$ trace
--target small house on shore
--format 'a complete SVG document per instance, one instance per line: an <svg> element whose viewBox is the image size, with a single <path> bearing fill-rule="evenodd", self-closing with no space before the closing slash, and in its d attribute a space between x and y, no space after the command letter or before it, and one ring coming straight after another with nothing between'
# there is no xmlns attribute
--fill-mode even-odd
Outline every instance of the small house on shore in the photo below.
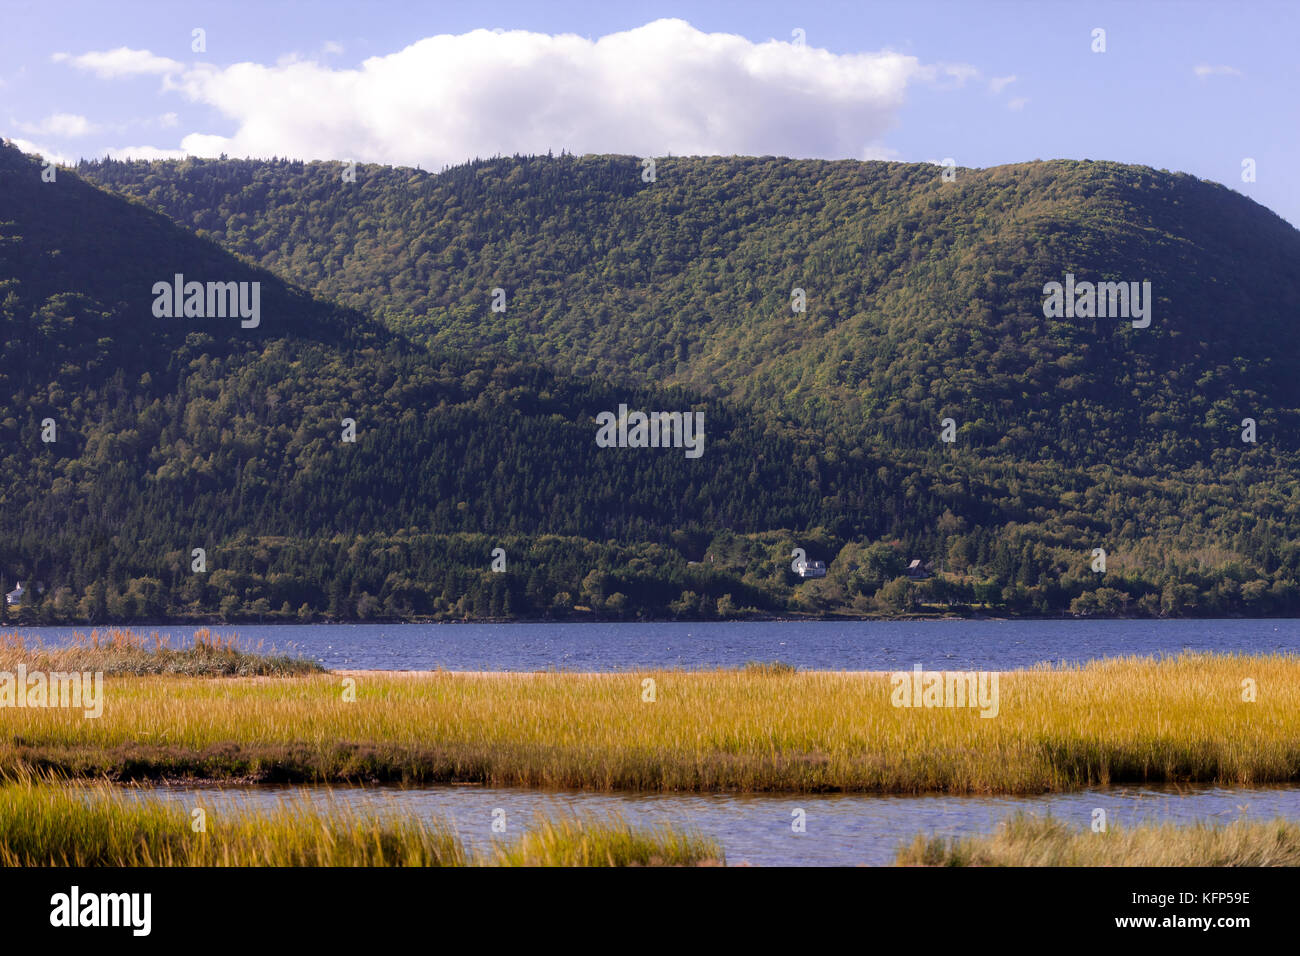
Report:
<svg viewBox="0 0 1300 956"><path fill-rule="evenodd" d="M22 582L19 581L15 589L6 594L6 603L10 606L16 606L21 603L25 589Z"/></svg>
<svg viewBox="0 0 1300 956"><path fill-rule="evenodd" d="M796 571L801 579L816 578L821 578L826 576L827 570L825 562L818 560L802 560L797 564Z"/></svg>

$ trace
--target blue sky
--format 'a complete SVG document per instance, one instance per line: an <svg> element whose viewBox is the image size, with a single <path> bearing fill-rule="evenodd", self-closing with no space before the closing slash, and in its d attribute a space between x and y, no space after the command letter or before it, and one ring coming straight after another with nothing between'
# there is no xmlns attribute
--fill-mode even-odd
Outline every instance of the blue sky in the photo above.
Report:
<svg viewBox="0 0 1300 956"><path fill-rule="evenodd" d="M1287 3L840 2L543 3L539 2L399 3L370 2L71 3L4 0L0 38L0 134L62 160L104 155L284 155L441 166L499 152L743 153L932 161L951 157L965 167L1061 157L1107 159L1183 171L1229 185L1300 225L1300 184L1293 170L1300 152L1300 3ZM1242 182L1242 161L1255 160L1256 182ZM1093 52L1095 27L1105 29L1105 53ZM191 50L195 27L204 29L205 51Z"/></svg>

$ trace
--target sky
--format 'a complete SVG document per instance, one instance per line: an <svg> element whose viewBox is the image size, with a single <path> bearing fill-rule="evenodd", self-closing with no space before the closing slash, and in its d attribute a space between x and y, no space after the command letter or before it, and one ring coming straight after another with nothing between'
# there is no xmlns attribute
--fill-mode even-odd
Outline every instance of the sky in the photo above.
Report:
<svg viewBox="0 0 1300 956"><path fill-rule="evenodd" d="M282 156L442 168L476 158L517 153L622 153L642 156L732 154L943 162L971 168L1050 158L1104 159L1185 172L1234 188L1300 226L1300 2L1140 0L1126 3L885 0L849 2L497 2L338 2L80 2L0 0L0 134L59 163L94 157Z"/></svg>

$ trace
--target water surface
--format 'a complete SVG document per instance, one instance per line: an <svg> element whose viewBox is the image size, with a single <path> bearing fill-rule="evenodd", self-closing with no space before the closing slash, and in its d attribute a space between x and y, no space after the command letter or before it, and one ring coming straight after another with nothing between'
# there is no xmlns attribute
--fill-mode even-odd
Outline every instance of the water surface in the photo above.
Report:
<svg viewBox="0 0 1300 956"><path fill-rule="evenodd" d="M1278 816L1300 821L1300 787L1224 788L1211 786L1112 788L1033 796L868 795L860 794L802 795L559 792L471 786L446 786L406 789L388 787L166 786L133 791L180 802L187 811L201 805L211 814L229 808L267 810L302 793L319 803L335 802L365 812L446 820L473 851L530 828L535 814L607 817L616 815L635 825L669 824L715 838L723 845L728 864L845 866L891 864L898 847L919 832L948 836L969 836L993 832L999 822L1017 811L1051 815L1081 830L1089 830L1094 809L1105 809L1110 826L1169 821L1184 825L1199 821L1226 824L1240 818L1269 819ZM493 809L504 809L507 831L504 837L492 834ZM793 833L794 811L803 810L806 832Z"/></svg>
<svg viewBox="0 0 1300 956"><path fill-rule="evenodd" d="M1041 662L1074 662L1126 654L1178 653L1185 649L1222 652L1300 652L1300 620L1136 620L856 622L584 623L253 625L212 628L222 634L236 634L244 648L291 649L331 668L422 670L434 669L512 671L548 670L609 671L678 667L691 669L741 666L750 661L781 661L804 669L905 670L917 663L935 670L1002 670L1026 667ZM55 645L82 628L21 628L24 633ZM192 626L143 627L182 638L194 632Z"/></svg>

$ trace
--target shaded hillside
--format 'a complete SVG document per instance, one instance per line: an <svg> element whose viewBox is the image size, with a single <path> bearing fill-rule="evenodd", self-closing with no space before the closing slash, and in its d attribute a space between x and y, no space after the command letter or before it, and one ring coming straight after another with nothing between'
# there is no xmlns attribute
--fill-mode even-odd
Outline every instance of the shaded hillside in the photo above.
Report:
<svg viewBox="0 0 1300 956"><path fill-rule="evenodd" d="M0 359L0 383L7 391L57 378L62 386L92 385L115 374L175 378L177 358L200 353L226 356L260 351L267 342L288 337L340 345L375 344L392 338L368 316L316 300L267 271L237 259L217 245L178 228L172 221L138 204L129 204L87 183L68 170L58 170L54 182L42 181L42 163L5 145L0 148L0 313L6 332ZM174 283L177 273L188 281L258 284L257 316L246 320L236 311L225 317L154 318L155 283Z"/></svg>
<svg viewBox="0 0 1300 956"><path fill-rule="evenodd" d="M5 148L0 213L9 235L0 267L9 412L3 419L8 438L69 466L86 454L111 467L139 465L144 513L182 526L202 520L221 535L252 527L274 534L352 533L420 526L446 531L551 532L602 537L654 537L691 524L749 529L813 524L827 513L823 490L799 472L814 448L807 438L781 436L751 417L695 394L558 376L533 363L462 353L429 353L379 328L369 318L320 302L179 228L167 219L61 173L58 183L40 183L38 162ZM263 323L245 330L237 318L160 318L151 314L153 280L178 273L263 282ZM635 409L705 410L707 460L676 450L597 449L595 416L623 404ZM122 518L128 508L79 496L63 506ZM349 416L359 424L356 447L338 447L339 422ZM54 415L62 434L52 446L39 441L39 421ZM876 500L883 495L874 477L842 482ZM315 476L328 484L312 496L302 489ZM244 466L263 477L245 487ZM840 504L844 515L863 504Z"/></svg>
<svg viewBox="0 0 1300 956"><path fill-rule="evenodd" d="M488 160L432 175L404 168L359 167L354 184L342 181L340 164L210 160L82 164L85 176L131 195L329 299L370 312L431 342L457 348L483 346L538 358L562 370L641 382L680 382L804 422L826 422L852 440L901 448L932 449L941 417L954 417L964 446L1003 456L1075 465L1110 464L1148 472L1211 460L1218 449L1238 450L1241 418L1256 418L1272 449L1296 450L1300 441L1300 337L1292 334L1300 288L1300 231L1241 195L1192 177L1111 163L1058 161L959 171L951 184L929 165L724 158L660 159L654 183L644 183L635 157L565 157ZM1094 281L1150 281L1155 302L1149 329L1116 319L1044 318L1043 286L1068 274ZM507 312L490 310L491 289L507 290ZM805 289L807 313L791 312L791 291Z"/></svg>

